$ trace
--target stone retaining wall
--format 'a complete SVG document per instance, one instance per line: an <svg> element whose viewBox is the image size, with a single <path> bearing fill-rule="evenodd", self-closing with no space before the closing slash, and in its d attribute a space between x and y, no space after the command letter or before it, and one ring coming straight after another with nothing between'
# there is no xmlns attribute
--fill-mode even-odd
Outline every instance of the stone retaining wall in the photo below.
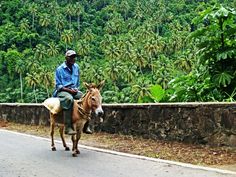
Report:
<svg viewBox="0 0 236 177"><path fill-rule="evenodd" d="M103 131L111 133L120 133L140 136L147 138L169 140L174 140L192 143L201 143L216 146L220 146L222 145L236 147L236 103L158 103L156 104L103 104L103 108L105 113L104 117L104 122L100 124L99 119L93 119L92 124L95 131ZM5 120L19 123L39 125L49 125L49 113L47 109L40 104L0 104L0 118Z"/></svg>

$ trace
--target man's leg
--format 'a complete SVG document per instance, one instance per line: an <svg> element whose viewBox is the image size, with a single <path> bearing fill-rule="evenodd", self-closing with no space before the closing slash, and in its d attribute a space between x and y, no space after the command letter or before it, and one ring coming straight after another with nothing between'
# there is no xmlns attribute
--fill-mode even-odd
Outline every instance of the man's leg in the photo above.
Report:
<svg viewBox="0 0 236 177"><path fill-rule="evenodd" d="M72 126L72 115L71 117L72 113L72 110L70 109L68 110L63 110L63 115L65 127L65 134L72 135L76 134L76 130L75 132Z"/></svg>
<svg viewBox="0 0 236 177"><path fill-rule="evenodd" d="M74 99L73 99L72 95L67 92L62 92L64 91L60 92L59 92L57 96L59 97L61 108L62 106L63 111L63 115L65 127L65 134L73 135L77 133L73 130L72 123L72 113L73 103Z"/></svg>
<svg viewBox="0 0 236 177"><path fill-rule="evenodd" d="M80 91L78 91L76 95L73 96L74 99L79 100L83 95L84 94Z"/></svg>

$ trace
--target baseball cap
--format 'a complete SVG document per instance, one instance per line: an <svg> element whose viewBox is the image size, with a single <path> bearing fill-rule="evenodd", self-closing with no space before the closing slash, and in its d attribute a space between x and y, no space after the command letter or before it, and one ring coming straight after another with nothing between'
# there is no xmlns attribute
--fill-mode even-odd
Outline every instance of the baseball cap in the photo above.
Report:
<svg viewBox="0 0 236 177"><path fill-rule="evenodd" d="M76 55L76 52L73 50L68 50L65 54L66 57L69 57L73 55Z"/></svg>

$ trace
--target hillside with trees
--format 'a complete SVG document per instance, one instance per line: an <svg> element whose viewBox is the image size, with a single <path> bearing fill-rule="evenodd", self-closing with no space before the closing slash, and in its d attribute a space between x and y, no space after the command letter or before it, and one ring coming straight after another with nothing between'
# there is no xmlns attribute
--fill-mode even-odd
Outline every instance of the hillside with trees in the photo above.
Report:
<svg viewBox="0 0 236 177"><path fill-rule="evenodd" d="M236 101L236 0L86 0L9 0L0 2L0 102L41 102L52 95L54 87L54 73L57 66L65 60L64 54L67 49L74 49L79 55L77 62L81 71L81 90L85 91L82 82L93 82L97 83L102 80L106 81L102 94L104 103L179 102L210 101Z"/></svg>

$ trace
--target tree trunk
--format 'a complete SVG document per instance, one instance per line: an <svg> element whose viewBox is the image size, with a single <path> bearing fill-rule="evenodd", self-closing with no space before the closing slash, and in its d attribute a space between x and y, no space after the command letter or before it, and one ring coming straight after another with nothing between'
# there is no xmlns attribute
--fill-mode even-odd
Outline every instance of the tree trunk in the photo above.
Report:
<svg viewBox="0 0 236 177"><path fill-rule="evenodd" d="M34 88L34 92L35 100L36 104L37 102L36 89L35 85Z"/></svg>
<svg viewBox="0 0 236 177"><path fill-rule="evenodd" d="M34 29L34 15L33 13L32 25L32 29Z"/></svg>
<svg viewBox="0 0 236 177"><path fill-rule="evenodd" d="M50 97L49 92L49 91L48 87L46 87L48 98Z"/></svg>
<svg viewBox="0 0 236 177"><path fill-rule="evenodd" d="M221 31L221 41L222 51L224 49L224 45L225 45L224 41L224 37L223 24L223 18L220 18L219 21L219 23Z"/></svg>
<svg viewBox="0 0 236 177"><path fill-rule="evenodd" d="M22 73L20 73L20 78L21 92L21 101L23 104L23 86Z"/></svg>
<svg viewBox="0 0 236 177"><path fill-rule="evenodd" d="M78 29L78 34L80 37L80 17L78 15L77 19Z"/></svg>

